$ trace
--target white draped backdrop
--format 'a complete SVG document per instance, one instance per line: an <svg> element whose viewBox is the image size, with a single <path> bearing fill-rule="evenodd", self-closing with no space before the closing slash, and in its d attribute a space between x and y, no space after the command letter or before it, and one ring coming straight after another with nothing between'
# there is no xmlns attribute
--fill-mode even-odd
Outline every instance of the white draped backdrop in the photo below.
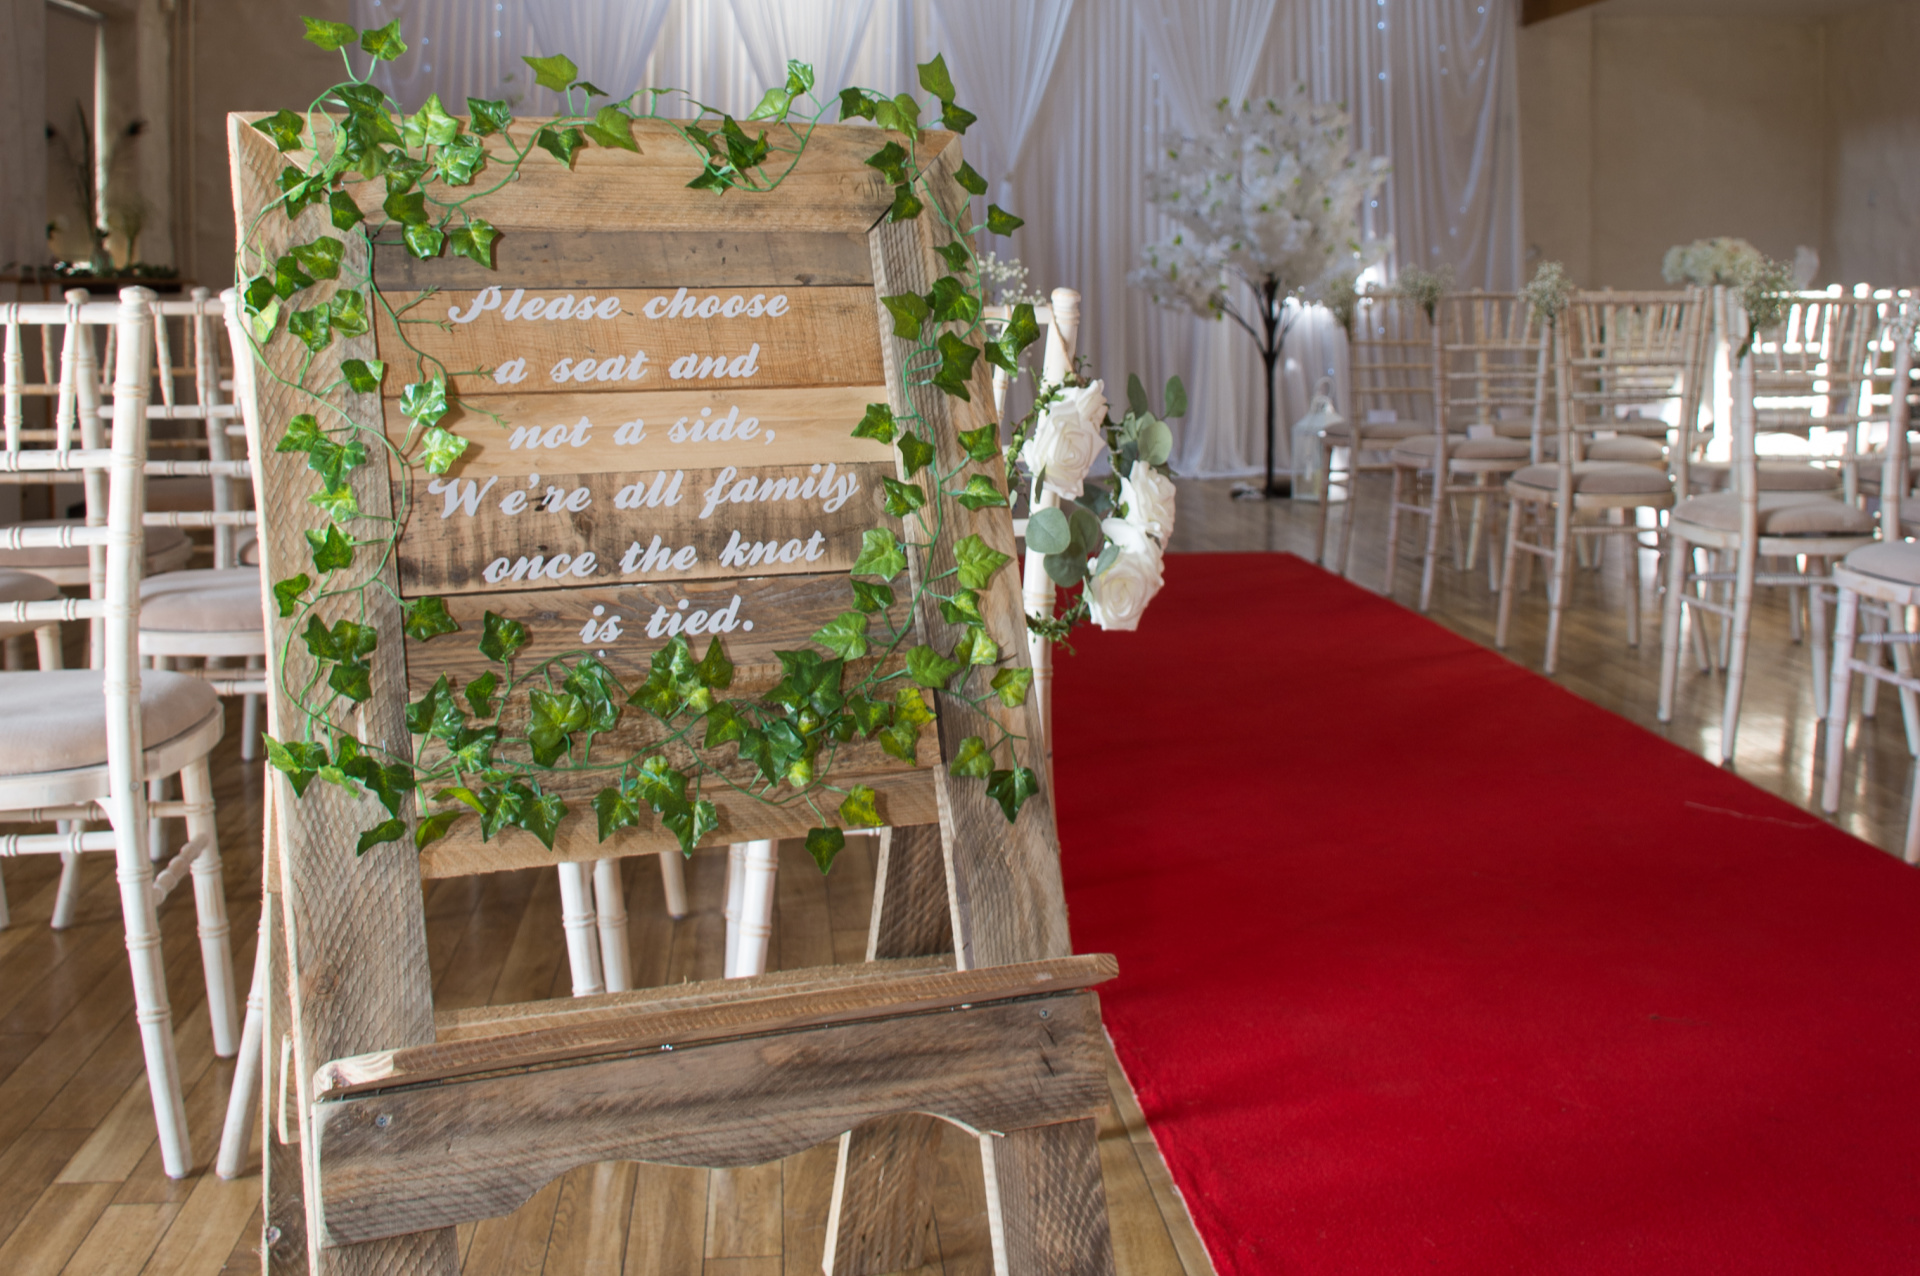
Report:
<svg viewBox="0 0 1920 1276"><path fill-rule="evenodd" d="M1369 234L1393 237L1392 263L1452 264L1461 285L1510 290L1521 282L1519 146L1514 63L1517 0L354 0L362 25L397 19L418 54L386 86L407 106L438 90L454 110L466 95L512 97L523 114L553 110L553 97L534 87L519 55L566 52L597 85L619 95L640 87L677 87L726 110L745 113L794 57L813 63L823 95L851 83L897 93L915 87L913 65L943 51L964 104L982 116L964 141L968 157L994 184L994 198L1028 221L1000 250L1023 259L1037 291L1073 286L1084 298L1080 350L1117 396L1130 371L1154 388L1178 372L1191 390L1191 412L1178 429L1174 468L1183 475L1250 474L1264 464L1261 370L1251 341L1234 327L1160 309L1125 283L1139 248L1162 229L1140 193L1162 137L1201 122L1220 98L1282 96L1303 85L1315 99L1343 102L1354 117L1357 145L1391 160L1393 176L1364 213ZM1345 403L1344 341L1330 317L1316 308L1299 317L1287 342L1280 448L1285 456L1287 423L1305 411L1315 379L1328 375Z"/></svg>

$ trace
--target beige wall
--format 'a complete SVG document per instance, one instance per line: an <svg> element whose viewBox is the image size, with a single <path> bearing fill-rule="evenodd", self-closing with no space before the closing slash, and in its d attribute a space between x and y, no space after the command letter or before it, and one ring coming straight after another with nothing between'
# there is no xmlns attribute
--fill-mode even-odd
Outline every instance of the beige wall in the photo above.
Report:
<svg viewBox="0 0 1920 1276"><path fill-rule="evenodd" d="M1838 16L1829 23L1827 48L1829 146L1826 169L1827 228L1822 247L1826 276L1843 281L1864 279L1893 284L1920 285L1920 98L1915 91L1916 64L1920 64L1920 5L1910 0L1896 0Z"/></svg>
<svg viewBox="0 0 1920 1276"><path fill-rule="evenodd" d="M1580 283L1621 287L1658 286L1661 258L1672 244L1718 234L1746 238L1771 256L1791 259L1798 245L1821 247L1827 222L1826 26L1817 19L1610 15L1604 5L1522 29L1518 55L1522 106L1523 202L1530 252L1562 261Z"/></svg>

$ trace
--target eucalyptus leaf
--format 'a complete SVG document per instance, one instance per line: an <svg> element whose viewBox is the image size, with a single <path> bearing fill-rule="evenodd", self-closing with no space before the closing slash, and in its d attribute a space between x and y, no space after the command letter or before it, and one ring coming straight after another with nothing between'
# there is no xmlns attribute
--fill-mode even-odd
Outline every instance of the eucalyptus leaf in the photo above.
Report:
<svg viewBox="0 0 1920 1276"><path fill-rule="evenodd" d="M1181 378L1177 374L1169 378L1164 391L1164 417L1177 420L1185 416L1188 404L1186 389Z"/></svg>
<svg viewBox="0 0 1920 1276"><path fill-rule="evenodd" d="M1126 389L1129 415L1145 417L1150 415L1150 407L1144 386L1137 373L1130 373Z"/></svg>

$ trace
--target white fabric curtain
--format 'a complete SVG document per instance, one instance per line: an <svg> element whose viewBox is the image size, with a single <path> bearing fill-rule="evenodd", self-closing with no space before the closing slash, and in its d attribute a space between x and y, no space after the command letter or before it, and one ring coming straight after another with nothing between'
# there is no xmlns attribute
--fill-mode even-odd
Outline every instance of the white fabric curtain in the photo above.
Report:
<svg viewBox="0 0 1920 1276"><path fill-rule="evenodd" d="M687 89L696 99L736 114L747 112L792 56L813 61L822 99L851 82L895 93L915 88L914 65L944 50L964 104L983 117L964 140L967 154L989 179L1011 183L1010 209L1028 222L1003 246L1027 264L1035 291L1071 286L1083 294L1080 351L1117 394L1132 371L1155 391L1175 372L1189 385L1191 412L1178 429L1175 468L1184 475L1252 474L1264 464L1263 386L1253 343L1237 330L1157 307L1125 283L1140 248L1162 228L1140 195L1163 138L1221 97L1277 97L1303 85L1315 99L1343 102L1355 120L1356 146L1393 162L1387 186L1362 212L1367 234L1393 237L1392 263L1453 264L1461 285L1511 290L1523 282L1514 65L1517 0L1018 0L643 0L573 0L583 31L606 12L635 27L656 2L666 4L644 83ZM362 24L398 18L421 54L395 95L412 104L436 88L450 104L470 93L509 96L523 113L552 108L550 95L531 89L519 53L565 51L602 86L595 51L533 48L529 0L354 0ZM1280 453L1319 376L1334 377L1337 403L1345 410L1344 337L1317 307L1297 316L1284 353Z"/></svg>

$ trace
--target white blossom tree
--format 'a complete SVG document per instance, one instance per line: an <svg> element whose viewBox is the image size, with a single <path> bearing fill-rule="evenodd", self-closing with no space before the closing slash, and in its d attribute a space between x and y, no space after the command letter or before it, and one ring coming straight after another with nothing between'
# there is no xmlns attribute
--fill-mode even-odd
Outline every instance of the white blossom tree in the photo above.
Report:
<svg viewBox="0 0 1920 1276"><path fill-rule="evenodd" d="M1164 306L1187 308L1204 318L1233 320L1256 341L1266 372L1266 494L1285 495L1275 486L1276 369L1291 321L1285 305L1290 298L1306 304L1328 300L1388 250L1387 242L1361 240L1359 203L1380 187L1389 169L1387 160L1353 152L1348 115L1338 106L1309 102L1303 88L1288 103L1219 103L1211 129L1176 140L1166 151L1166 162L1148 175L1147 198L1175 223L1169 236L1145 247L1130 280Z"/></svg>

